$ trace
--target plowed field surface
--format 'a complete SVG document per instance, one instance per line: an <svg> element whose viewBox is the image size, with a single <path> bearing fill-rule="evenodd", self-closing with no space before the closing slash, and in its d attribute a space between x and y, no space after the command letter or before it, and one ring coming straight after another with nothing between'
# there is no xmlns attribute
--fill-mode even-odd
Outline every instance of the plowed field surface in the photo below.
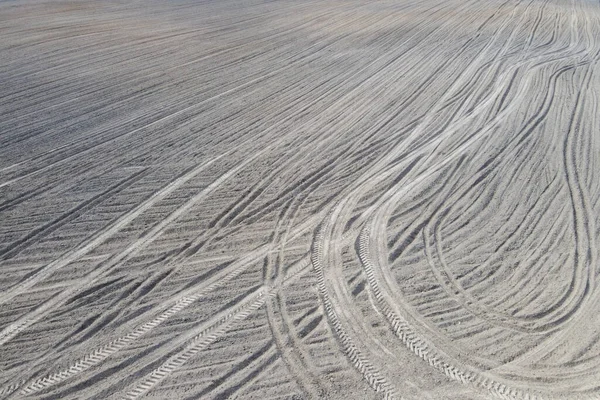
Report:
<svg viewBox="0 0 600 400"><path fill-rule="evenodd" d="M600 3L587 0L196 0L94 1L0 0L0 399L9 399L426 399L469 400L500 399L600 399L600 108Z"/></svg>

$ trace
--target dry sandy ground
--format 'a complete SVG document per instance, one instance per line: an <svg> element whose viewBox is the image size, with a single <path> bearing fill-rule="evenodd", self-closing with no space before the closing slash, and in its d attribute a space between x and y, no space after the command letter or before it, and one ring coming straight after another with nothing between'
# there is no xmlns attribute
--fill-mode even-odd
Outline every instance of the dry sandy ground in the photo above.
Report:
<svg viewBox="0 0 600 400"><path fill-rule="evenodd" d="M600 290L599 286L600 184L600 4L586 0L249 0L41 1L0 1L0 398L81 399L329 398L336 399L600 399Z"/></svg>

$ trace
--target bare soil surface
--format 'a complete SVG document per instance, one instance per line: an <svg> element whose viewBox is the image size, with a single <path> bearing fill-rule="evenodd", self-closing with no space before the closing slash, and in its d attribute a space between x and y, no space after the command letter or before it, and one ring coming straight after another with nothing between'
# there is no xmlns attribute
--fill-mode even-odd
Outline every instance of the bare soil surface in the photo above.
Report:
<svg viewBox="0 0 600 400"><path fill-rule="evenodd" d="M600 399L600 164L600 3L586 0L263 0L27 1L0 1L0 398L77 399L449 399Z"/></svg>

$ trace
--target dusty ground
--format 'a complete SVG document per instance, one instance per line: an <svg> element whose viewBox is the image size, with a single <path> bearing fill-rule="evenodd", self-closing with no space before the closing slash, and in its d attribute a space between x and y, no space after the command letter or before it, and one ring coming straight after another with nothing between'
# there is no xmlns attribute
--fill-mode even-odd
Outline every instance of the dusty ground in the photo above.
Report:
<svg viewBox="0 0 600 400"><path fill-rule="evenodd" d="M600 3L584 0L385 0L369 1L255 0L35 1L0 1L0 398L87 399L183 398L482 399L600 399L600 290L598 286L600 218Z"/></svg>

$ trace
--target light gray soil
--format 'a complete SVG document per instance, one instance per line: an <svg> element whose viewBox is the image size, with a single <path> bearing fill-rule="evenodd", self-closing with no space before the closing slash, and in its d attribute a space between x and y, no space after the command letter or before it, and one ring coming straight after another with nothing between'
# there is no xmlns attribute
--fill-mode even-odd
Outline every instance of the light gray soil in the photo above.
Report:
<svg viewBox="0 0 600 400"><path fill-rule="evenodd" d="M314 399L600 399L600 178L600 3L587 0L187 0L106 1L0 0L0 398L14 399Z"/></svg>

